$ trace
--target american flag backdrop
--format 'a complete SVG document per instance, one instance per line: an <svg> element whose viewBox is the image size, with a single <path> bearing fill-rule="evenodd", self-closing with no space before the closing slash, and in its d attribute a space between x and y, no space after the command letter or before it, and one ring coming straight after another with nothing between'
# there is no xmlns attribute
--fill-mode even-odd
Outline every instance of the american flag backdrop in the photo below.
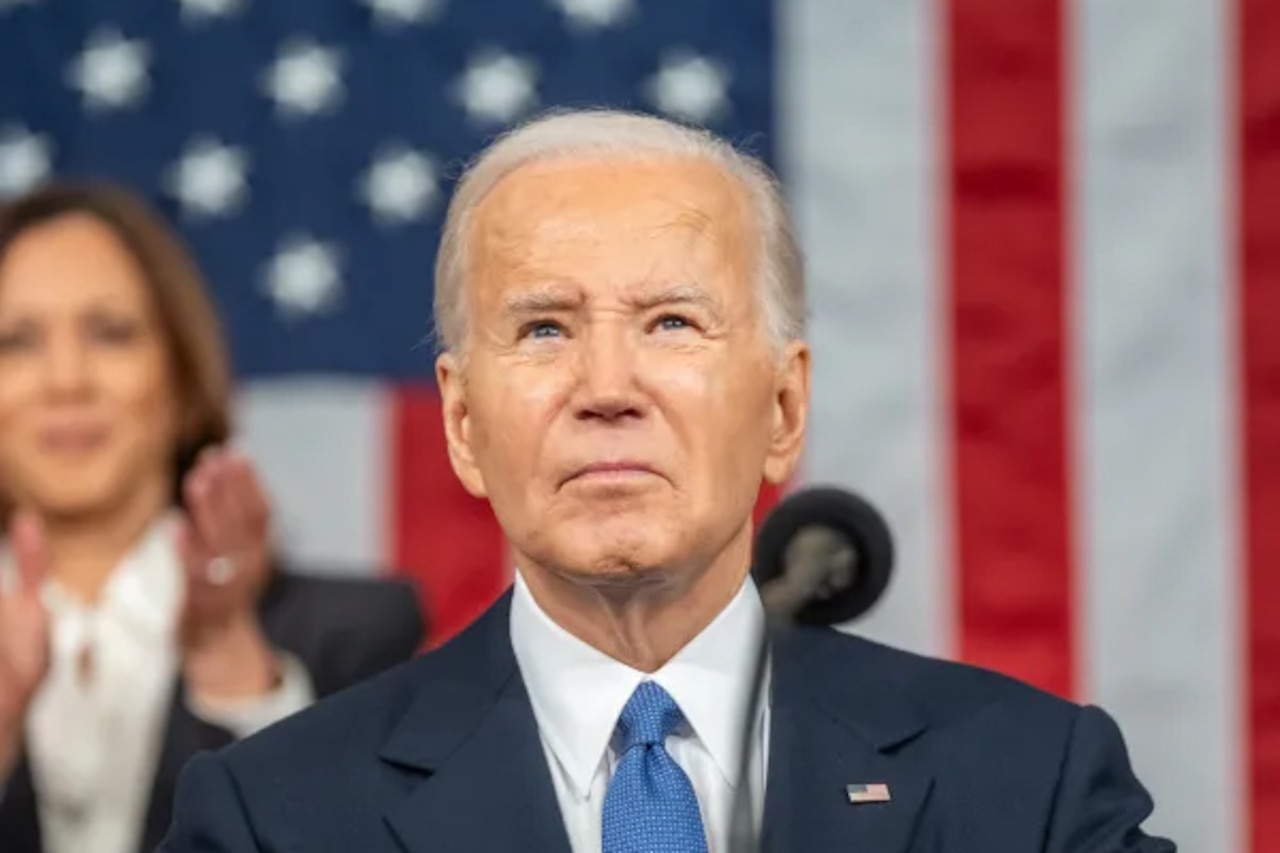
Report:
<svg viewBox="0 0 1280 853"><path fill-rule="evenodd" d="M852 630L914 650L975 661L1110 710L1123 725L1137 769L1158 802L1151 826L1191 851L1280 852L1280 2L1256 0L0 0L0 192L15 192L50 174L111 175L147 192L183 228L209 277L228 325L240 377L240 432L277 498L286 545L314 571L404 570L420 578L442 640L467 623L509 580L504 543L487 507L463 495L444 457L430 346L431 262L444 202L461 163L503 126L545 106L590 104L642 107L713 127L768 158L783 173L809 257L816 386L803 481L845 484L884 509L899 543L899 568L886 601Z"/></svg>

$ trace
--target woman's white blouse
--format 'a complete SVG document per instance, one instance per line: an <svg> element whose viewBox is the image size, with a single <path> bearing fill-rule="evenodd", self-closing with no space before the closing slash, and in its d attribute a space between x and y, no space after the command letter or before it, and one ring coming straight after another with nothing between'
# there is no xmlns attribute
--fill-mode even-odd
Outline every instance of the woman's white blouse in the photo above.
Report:
<svg viewBox="0 0 1280 853"><path fill-rule="evenodd" d="M179 667L175 632L183 597L183 572L172 534L172 518L159 519L114 572L95 607L87 607L50 580L43 593L52 620L51 669L28 712L26 746L38 802L44 853L137 853ZM242 738L310 705L315 695L306 669L291 656L281 655L284 678L278 690L252 700L223 705L186 697L188 708L199 717ZM7 553L0 554L0 594L13 583L13 568Z"/></svg>

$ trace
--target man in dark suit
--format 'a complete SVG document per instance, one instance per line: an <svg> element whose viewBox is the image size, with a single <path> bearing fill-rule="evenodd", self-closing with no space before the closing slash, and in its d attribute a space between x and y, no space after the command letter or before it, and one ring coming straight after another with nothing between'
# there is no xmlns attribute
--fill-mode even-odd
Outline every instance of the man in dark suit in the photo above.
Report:
<svg viewBox="0 0 1280 853"><path fill-rule="evenodd" d="M496 142L462 179L451 204L437 263L436 315L443 343L437 369L452 467L471 493L488 498L512 544L518 569L513 590L446 648L339 695L222 753L195 759L182 779L165 853L229 851L600 851L604 853L726 850L734 804L745 802L771 851L1166 853L1174 847L1141 831L1153 804L1131 771L1120 733L1103 711L1076 706L989 672L906 654L830 630L798 630L775 648L768 673L769 701L749 720L753 650L763 631L763 610L750 576L753 506L762 482L785 483L800 457L811 388L802 263L780 195L767 170L712 137L652 118L605 112L567 113L530 123Z"/></svg>

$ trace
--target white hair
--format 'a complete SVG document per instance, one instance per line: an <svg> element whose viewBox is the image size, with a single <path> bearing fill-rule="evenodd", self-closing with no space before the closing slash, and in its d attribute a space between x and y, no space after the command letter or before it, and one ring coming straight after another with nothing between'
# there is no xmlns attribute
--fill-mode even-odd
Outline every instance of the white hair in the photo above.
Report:
<svg viewBox="0 0 1280 853"><path fill-rule="evenodd" d="M460 350L467 333L466 283L469 230L475 209L502 179L521 167L537 161L570 156L636 158L648 155L688 156L707 160L741 182L751 200L759 242L760 292L767 330L773 343L780 345L803 336L807 317L803 263L791 219L778 181L765 164L710 133L653 116L623 111L594 109L551 112L516 127L499 137L462 174L448 207L435 266L435 325L438 346L445 350Z"/></svg>

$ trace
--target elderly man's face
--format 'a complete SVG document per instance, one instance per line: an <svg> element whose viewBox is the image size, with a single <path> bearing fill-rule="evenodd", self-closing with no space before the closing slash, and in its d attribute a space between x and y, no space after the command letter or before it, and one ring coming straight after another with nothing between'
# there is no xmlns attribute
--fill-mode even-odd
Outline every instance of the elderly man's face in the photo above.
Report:
<svg viewBox="0 0 1280 853"><path fill-rule="evenodd" d="M560 574L600 579L689 571L710 565L736 539L749 536L749 518L763 478L777 483L789 477L800 451L809 384L808 351L798 342L779 355L766 334L757 285L757 233L745 189L708 162L675 158L654 161L550 162L524 167L503 180L474 212L467 298L470 325L464 361L445 354L437 365L454 468L472 494L487 496L520 557Z"/></svg>

